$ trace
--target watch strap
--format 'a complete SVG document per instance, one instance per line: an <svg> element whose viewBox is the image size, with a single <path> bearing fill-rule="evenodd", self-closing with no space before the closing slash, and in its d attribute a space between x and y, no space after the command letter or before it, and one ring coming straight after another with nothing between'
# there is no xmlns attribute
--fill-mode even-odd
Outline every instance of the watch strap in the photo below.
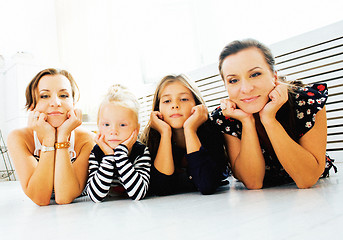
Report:
<svg viewBox="0 0 343 240"><path fill-rule="evenodd" d="M50 147L49 147L42 145L41 148L41 152L43 152L54 151L55 149L55 147L54 146Z"/></svg>

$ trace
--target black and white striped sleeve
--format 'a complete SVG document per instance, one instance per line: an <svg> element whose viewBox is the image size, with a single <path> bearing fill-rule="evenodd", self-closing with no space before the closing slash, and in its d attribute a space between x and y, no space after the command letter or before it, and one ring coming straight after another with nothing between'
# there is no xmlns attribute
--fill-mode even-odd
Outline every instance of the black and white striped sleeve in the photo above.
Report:
<svg viewBox="0 0 343 240"><path fill-rule="evenodd" d="M103 201L108 194L112 181L114 173L114 155L107 155L103 156L101 160L97 160L95 156L94 152L91 152L89 159L89 175L86 190L87 188L87 193L93 202L99 202Z"/></svg>
<svg viewBox="0 0 343 240"><path fill-rule="evenodd" d="M131 199L135 200L139 200L145 197L147 192L150 180L150 175L151 159L149 151L145 146L144 153L140 155L135 159L133 164L129 161L128 156L128 149L125 145L119 144L115 149L115 165L119 175L119 179L122 184L126 190L127 193Z"/></svg>

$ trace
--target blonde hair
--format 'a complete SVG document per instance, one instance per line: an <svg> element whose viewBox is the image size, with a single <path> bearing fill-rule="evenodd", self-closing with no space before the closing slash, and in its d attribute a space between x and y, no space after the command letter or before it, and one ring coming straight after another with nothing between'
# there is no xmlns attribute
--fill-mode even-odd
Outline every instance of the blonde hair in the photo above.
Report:
<svg viewBox="0 0 343 240"><path fill-rule="evenodd" d="M99 107L98 112L97 122L99 123L99 117L100 111L103 105L107 103L115 103L120 105L133 111L135 114L137 118L137 122L138 122L139 116L139 103L135 95L126 88L126 87L119 84L115 84L110 87L107 93L101 103Z"/></svg>

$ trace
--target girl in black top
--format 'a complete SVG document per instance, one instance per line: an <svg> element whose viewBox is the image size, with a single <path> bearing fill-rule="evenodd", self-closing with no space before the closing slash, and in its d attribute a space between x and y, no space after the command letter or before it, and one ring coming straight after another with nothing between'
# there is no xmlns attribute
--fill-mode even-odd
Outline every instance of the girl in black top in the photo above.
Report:
<svg viewBox="0 0 343 240"><path fill-rule="evenodd" d="M224 140L222 134L218 131L216 126L209 121L207 109L199 92L183 75L168 75L161 80L157 87L154 95L153 106L149 124L146 127L142 136L142 142L148 145L154 163L151 170L151 175L150 190L153 194L164 195L188 191L199 191L203 194L212 194L220 185L224 184L227 174L227 160L224 149Z"/></svg>

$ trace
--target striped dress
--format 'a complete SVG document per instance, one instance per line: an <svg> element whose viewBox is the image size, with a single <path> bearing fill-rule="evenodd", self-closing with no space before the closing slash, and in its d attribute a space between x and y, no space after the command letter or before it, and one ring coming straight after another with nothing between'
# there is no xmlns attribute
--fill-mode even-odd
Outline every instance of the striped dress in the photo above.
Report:
<svg viewBox="0 0 343 240"><path fill-rule="evenodd" d="M128 155L128 149L125 145L119 144L114 150L114 155L104 155L104 154L98 145L94 147L90 155L89 162L89 176L86 187L87 193L93 202L101 202L108 196L111 188L123 187L130 198L134 200L139 200L145 197L148 189L150 178L151 157L147 147L138 141L133 146L130 155Z"/></svg>

